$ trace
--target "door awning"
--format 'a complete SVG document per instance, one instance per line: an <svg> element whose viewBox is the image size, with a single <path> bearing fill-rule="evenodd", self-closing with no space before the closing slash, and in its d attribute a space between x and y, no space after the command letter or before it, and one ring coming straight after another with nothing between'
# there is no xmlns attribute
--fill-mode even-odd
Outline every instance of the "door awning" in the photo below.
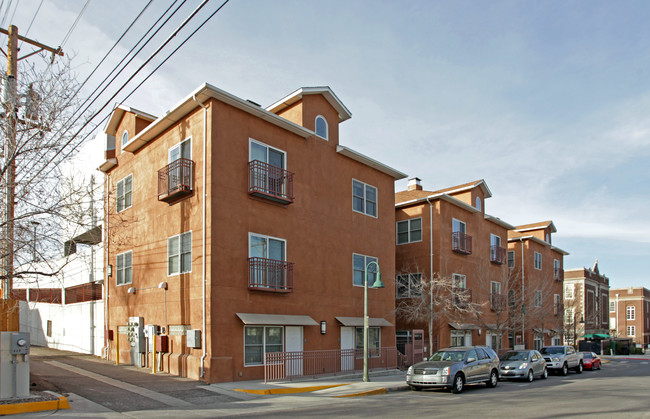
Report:
<svg viewBox="0 0 650 419"><path fill-rule="evenodd" d="M273 325L296 326L318 326L317 322L309 316L303 315L288 315L266 314L240 313L235 313L245 325Z"/></svg>
<svg viewBox="0 0 650 419"><path fill-rule="evenodd" d="M363 317L335 317L341 324L343 326L360 327L364 327ZM369 326L378 327L389 327L393 326L392 324L383 318L369 318L368 320Z"/></svg>
<svg viewBox="0 0 650 419"><path fill-rule="evenodd" d="M449 323L449 326L456 330L478 330L479 328L477 325L468 323Z"/></svg>
<svg viewBox="0 0 650 419"><path fill-rule="evenodd" d="M588 339L610 339L611 337L610 335L606 334L587 334L581 337Z"/></svg>

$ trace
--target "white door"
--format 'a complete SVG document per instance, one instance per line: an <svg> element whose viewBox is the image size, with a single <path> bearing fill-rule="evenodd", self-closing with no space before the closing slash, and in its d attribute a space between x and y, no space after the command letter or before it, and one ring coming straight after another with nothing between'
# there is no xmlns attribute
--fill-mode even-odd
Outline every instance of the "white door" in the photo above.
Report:
<svg viewBox="0 0 650 419"><path fill-rule="evenodd" d="M354 361L355 357L354 353L355 345L355 327L341 327L341 348L342 352L341 361L341 371L354 371Z"/></svg>
<svg viewBox="0 0 650 419"><path fill-rule="evenodd" d="M466 331L465 340L465 346L472 346L472 334L471 329L470 331Z"/></svg>
<svg viewBox="0 0 650 419"><path fill-rule="evenodd" d="M293 354L289 354L288 357L286 367L287 377L296 376L302 376L302 363L303 341L303 326L286 326L285 331L285 337L286 341L285 348L285 352L293 352Z"/></svg>

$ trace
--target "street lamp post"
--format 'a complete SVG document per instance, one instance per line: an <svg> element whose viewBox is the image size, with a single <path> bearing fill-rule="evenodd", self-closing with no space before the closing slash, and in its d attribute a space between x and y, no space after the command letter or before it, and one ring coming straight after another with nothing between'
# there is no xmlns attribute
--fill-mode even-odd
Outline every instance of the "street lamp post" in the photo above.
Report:
<svg viewBox="0 0 650 419"><path fill-rule="evenodd" d="M368 269L373 263L377 268L377 277L372 286L374 288L382 288L385 286L381 281L380 267L376 261L371 261L365 266L364 275L364 313L363 346L363 382L369 382L368 369L368 331L369 327L368 310Z"/></svg>

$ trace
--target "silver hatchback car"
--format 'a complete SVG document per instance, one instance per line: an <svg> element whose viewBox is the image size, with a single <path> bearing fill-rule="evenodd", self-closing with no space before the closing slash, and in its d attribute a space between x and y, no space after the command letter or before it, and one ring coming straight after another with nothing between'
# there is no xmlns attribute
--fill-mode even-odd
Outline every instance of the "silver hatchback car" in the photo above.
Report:
<svg viewBox="0 0 650 419"><path fill-rule="evenodd" d="M507 352L500 357L500 375L501 379L510 378L524 379L531 382L537 377L544 379L548 377L546 362L540 353L535 350L513 350Z"/></svg>
<svg viewBox="0 0 650 419"><path fill-rule="evenodd" d="M410 367L407 372L406 382L412 390L420 390L424 388L447 388L456 393L461 393L466 384L484 383L489 387L496 387L499 377L499 359L497 355L491 348L484 346L473 346L469 347L455 347L442 349L433 354L427 361L420 362Z"/></svg>

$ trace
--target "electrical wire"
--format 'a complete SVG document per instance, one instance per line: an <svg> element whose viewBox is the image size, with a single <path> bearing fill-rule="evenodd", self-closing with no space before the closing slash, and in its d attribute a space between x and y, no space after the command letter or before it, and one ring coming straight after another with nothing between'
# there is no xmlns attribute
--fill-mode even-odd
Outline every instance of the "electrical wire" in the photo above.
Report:
<svg viewBox="0 0 650 419"><path fill-rule="evenodd" d="M16 4L9 23L13 22L14 17L17 9L20 2L20 0L18 0L16 3Z"/></svg>
<svg viewBox="0 0 650 419"><path fill-rule="evenodd" d="M5 13L1 21L0 22L0 26L4 26L8 16L13 0L9 0L9 2L5 11Z"/></svg>
<svg viewBox="0 0 650 419"><path fill-rule="evenodd" d="M73 31L76 27L91 0L87 0L70 29L63 40L60 45L60 47L63 47L68 40Z"/></svg>
<svg viewBox="0 0 650 419"><path fill-rule="evenodd" d="M45 0L41 0L39 5L28 27L24 35L26 38L35 20L36 16L37 16L44 1ZM21 44L22 46L22 41Z"/></svg>

